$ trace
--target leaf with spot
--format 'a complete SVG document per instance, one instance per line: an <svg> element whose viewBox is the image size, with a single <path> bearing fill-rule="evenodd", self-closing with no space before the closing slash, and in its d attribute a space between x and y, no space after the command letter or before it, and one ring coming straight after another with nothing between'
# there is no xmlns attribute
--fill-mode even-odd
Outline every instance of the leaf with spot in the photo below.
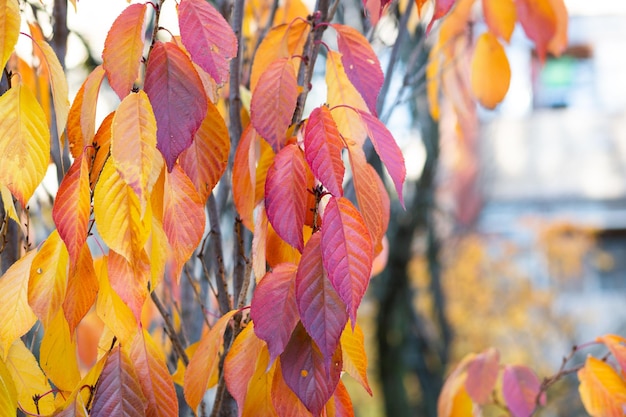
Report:
<svg viewBox="0 0 626 417"><path fill-rule="evenodd" d="M168 169L170 173L179 155L192 144L193 139L207 113L207 100L202 83L189 58L174 42L157 42L152 49L147 65L144 87L152 105L157 124L157 147L164 156Z"/></svg>
<svg viewBox="0 0 626 417"><path fill-rule="evenodd" d="M297 145L291 144L282 149L276 156L272 165L268 171L265 186L265 207L269 221L279 236L301 252L304 246L303 237L303 229L308 207L307 172L308 168L302 151Z"/></svg>
<svg viewBox="0 0 626 417"><path fill-rule="evenodd" d="M372 114L377 115L377 100L384 81L384 76L377 56L373 50L368 40L359 32L355 29L349 26L338 24L332 24L332 26L337 32L337 44L344 70L352 84L359 92L367 104L369 110Z"/></svg>
<svg viewBox="0 0 626 417"><path fill-rule="evenodd" d="M230 319L239 311L231 310L219 319L208 332L203 335L187 367L184 378L184 395L187 402L191 409L195 411L200 403L207 389L217 384L217 375L220 358L219 353L224 341L223 336Z"/></svg>
<svg viewBox="0 0 626 417"><path fill-rule="evenodd" d="M328 366L339 344L340 338L348 317L346 306L337 293L326 275L323 267L321 245L321 233L314 233L308 241L299 264L295 281L295 297L302 324L319 348Z"/></svg>
<svg viewBox="0 0 626 417"><path fill-rule="evenodd" d="M48 128L45 114L33 93L27 86L18 81L15 85L0 97L0 183L8 188L24 208L45 174L50 160L50 133Z"/></svg>
<svg viewBox="0 0 626 417"><path fill-rule="evenodd" d="M267 343L271 359L272 363L276 357L282 353L289 340L292 332L299 320L298 309L296 305L295 286L297 266L292 264L283 263L278 265L265 275L258 284L254 292L251 304L251 317L255 325L254 329L256 335Z"/></svg>
<svg viewBox="0 0 626 417"><path fill-rule="evenodd" d="M308 163L314 175L329 191L333 196L338 197L343 196L343 181L345 169L341 155L344 144L336 124L329 109L325 106L321 106L312 111L307 122L304 134L305 156Z"/></svg>
<svg viewBox="0 0 626 417"><path fill-rule="evenodd" d="M192 145L179 155L179 162L182 169L192 181L203 202L207 200L210 194L226 170L230 148L230 140L229 133L223 118L216 107L209 101L207 113L195 135Z"/></svg>
<svg viewBox="0 0 626 417"><path fill-rule="evenodd" d="M114 415L120 417L132 417L145 416L146 399L142 393L140 384L132 362L119 346L116 346L109 354L97 384L93 399L93 404L90 415L92 417L108 417Z"/></svg>
<svg viewBox="0 0 626 417"><path fill-rule="evenodd" d="M504 48L493 34L485 32L478 38L473 54L471 64L471 88L473 94L483 106L489 109L494 109L504 98L509 88L511 77L511 69Z"/></svg>
<svg viewBox="0 0 626 417"><path fill-rule="evenodd" d="M257 85L253 92L250 107L251 123L259 134L270 143L275 152L279 152L285 143L288 129L291 123L292 116L295 110L298 96L298 89L295 70L292 61L287 58L280 58L271 63L261 75Z"/></svg>
<svg viewBox="0 0 626 417"><path fill-rule="evenodd" d="M324 211L321 233L321 244L323 264L331 283L347 307L348 314L354 326L356 316L356 312L368 285L373 259L373 250L371 238L362 217L350 201L343 197L339 198L331 197Z"/></svg>
<svg viewBox="0 0 626 417"><path fill-rule="evenodd" d="M177 8L182 43L189 52L194 62L211 75L217 83L222 84L226 82L228 78L230 60L237 55L237 39L230 26L220 13L210 4L203 0L182 0Z"/></svg>
<svg viewBox="0 0 626 417"><path fill-rule="evenodd" d="M130 347L129 357L135 367L139 383L142 391L147 401L146 416L151 417L174 417L178 416L178 406L175 388L167 366L164 354L146 330L140 330L136 335Z"/></svg>
<svg viewBox="0 0 626 417"><path fill-rule="evenodd" d="M537 398L540 393L541 384L537 376L530 368L520 365L509 365L505 367L502 378L502 391L505 402L514 417L530 417L538 404L545 404L546 399L544 392L537 403Z"/></svg>
<svg viewBox="0 0 626 417"><path fill-rule="evenodd" d="M144 25L147 4L131 4L115 20L108 32L102 54L103 66L111 87L122 101L131 91L134 83L138 79L144 44Z"/></svg>
<svg viewBox="0 0 626 417"><path fill-rule="evenodd" d="M330 365L330 369L320 350L300 323L295 329L285 350L280 357L282 374L286 383L313 415L319 415L335 390L339 381L342 367L341 351L339 347L334 353Z"/></svg>
<svg viewBox="0 0 626 417"><path fill-rule="evenodd" d="M69 257L67 250L57 231L53 231L42 245L34 259L30 269L30 278L28 282L28 301L33 311L42 323L45 329L60 309L65 298L67 282Z"/></svg>
<svg viewBox="0 0 626 417"><path fill-rule="evenodd" d="M0 346L2 355L5 359L13 342L30 330L37 320L37 316L35 315L28 302L28 285L31 267L37 251L34 250L29 252L12 265L4 274L0 280L0 305L5 307L0 308Z"/></svg>

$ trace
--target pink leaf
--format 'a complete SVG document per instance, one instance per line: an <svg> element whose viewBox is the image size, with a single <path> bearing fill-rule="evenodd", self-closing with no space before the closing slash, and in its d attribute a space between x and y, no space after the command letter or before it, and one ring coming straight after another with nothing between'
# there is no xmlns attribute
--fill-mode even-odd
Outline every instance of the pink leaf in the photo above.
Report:
<svg viewBox="0 0 626 417"><path fill-rule="evenodd" d="M307 208L307 165L301 150L297 145L293 144L282 149L276 156L272 165L268 170L265 188L265 202L267 215L270 222L279 236L288 243L302 252L304 246L303 239L303 227L305 220Z"/></svg>
<svg viewBox="0 0 626 417"><path fill-rule="evenodd" d="M157 123L157 147L164 156L168 169L171 172L179 154L190 146L196 133L207 113L207 101L202 83L188 56L173 43L167 43L157 42L153 48L147 65L144 88L151 102Z"/></svg>
<svg viewBox="0 0 626 417"><path fill-rule="evenodd" d="M450 10L456 1L457 0L434 0L435 6L433 16L431 20L426 29L426 34L429 33L435 21L445 16Z"/></svg>
<svg viewBox="0 0 626 417"><path fill-rule="evenodd" d="M351 27L339 24L332 24L333 28L337 31L338 35L337 39L339 52L342 54L341 60L348 78L364 99L371 113L377 116L377 101L379 93L384 81L384 76L378 58L367 39L359 32Z"/></svg>
<svg viewBox="0 0 626 417"><path fill-rule="evenodd" d="M331 197L325 209L323 219L321 231L321 241L323 265L333 286L346 306L352 323L356 323L356 312L368 285L373 259L373 249L370 235L360 214L350 201L343 197L339 198Z"/></svg>
<svg viewBox="0 0 626 417"><path fill-rule="evenodd" d="M468 372L465 384L466 391L475 402L481 405L487 403L490 399L491 394L496 384L499 371L499 354L496 349L491 348L478 355L469 363L467 371Z"/></svg>
<svg viewBox="0 0 626 417"><path fill-rule="evenodd" d="M276 266L272 271L267 273L259 283L255 290L251 305L251 317L254 323L255 334L267 343L271 362L283 352L298 321L298 314L295 295L295 280L297 266L285 263Z"/></svg>
<svg viewBox="0 0 626 417"><path fill-rule="evenodd" d="M388 171L394 183L400 202L404 206L402 189L406 176L406 172L405 161L402 152L395 141L391 133L379 119L372 115L360 110L356 110L364 123L375 149Z"/></svg>
<svg viewBox="0 0 626 417"><path fill-rule="evenodd" d="M276 153L283 147L288 129L291 123L292 116L296 107L298 92L296 76L293 65L289 59L283 58L275 61L264 71L260 77L251 99L250 110L251 123L261 136L271 144Z"/></svg>
<svg viewBox="0 0 626 417"><path fill-rule="evenodd" d="M535 411L537 395L539 395L541 383L535 373L529 367L518 365L514 365L505 367L503 378L503 393L504 399L508 407L511 411L514 417L530 417ZM540 400L541 404L545 403L545 393Z"/></svg>
<svg viewBox="0 0 626 417"><path fill-rule="evenodd" d="M339 381L342 367L341 350L337 349L333 356L330 369L325 365L325 361L319 349L308 334L302 325L297 325L287 346L280 359L282 373L286 383L313 415L319 416L324 406L331 397Z"/></svg>
<svg viewBox="0 0 626 417"><path fill-rule="evenodd" d="M182 43L189 52L193 60L216 81L221 84L227 81L229 73L229 62L237 53L237 40L229 24L215 8L208 2L204 0L182 0L178 6L179 22Z"/></svg>
<svg viewBox="0 0 626 417"><path fill-rule="evenodd" d="M314 174L333 196L339 197L343 195L343 191L342 184L344 176L345 168L341 157L341 153L344 146L337 126L331 115L330 111L326 106L322 106L313 110L309 117L304 134L305 154L306 159Z"/></svg>
<svg viewBox="0 0 626 417"><path fill-rule="evenodd" d="M345 305L333 288L323 268L322 256L320 243L321 233L314 233L306 245L298 267L295 284L295 296L302 323L318 346L328 365L336 349L348 318Z"/></svg>

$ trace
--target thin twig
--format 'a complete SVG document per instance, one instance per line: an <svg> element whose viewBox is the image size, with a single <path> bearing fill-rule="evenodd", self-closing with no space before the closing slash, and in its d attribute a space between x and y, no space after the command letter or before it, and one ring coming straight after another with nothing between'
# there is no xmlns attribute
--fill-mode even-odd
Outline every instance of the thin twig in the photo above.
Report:
<svg viewBox="0 0 626 417"><path fill-rule="evenodd" d="M207 206L210 224L210 236L211 234L210 248L217 266L215 273L217 288L217 296L221 314L226 314L231 308L231 303L229 298L224 261L222 245L222 239L219 215L215 198L213 194L208 197Z"/></svg>
<svg viewBox="0 0 626 417"><path fill-rule="evenodd" d="M174 349L179 357L183 362L186 367L189 363L189 359L186 352L184 347L179 337L171 320L171 316L165 308L160 300L157 295L155 291L151 291L150 295L153 302L157 308L164 321L166 331Z"/></svg>
<svg viewBox="0 0 626 417"><path fill-rule="evenodd" d="M211 327L206 315L207 311L208 311L203 301L201 296L196 287L194 281L189 272L187 264L185 264L183 269L188 282L192 289L196 300L200 306L203 313L203 317L206 325L209 329ZM207 277L207 281L211 284L210 280Z"/></svg>

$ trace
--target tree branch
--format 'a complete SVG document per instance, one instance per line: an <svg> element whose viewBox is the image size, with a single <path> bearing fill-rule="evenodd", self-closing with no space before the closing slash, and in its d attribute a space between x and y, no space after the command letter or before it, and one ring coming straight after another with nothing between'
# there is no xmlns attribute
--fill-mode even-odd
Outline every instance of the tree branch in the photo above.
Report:
<svg viewBox="0 0 626 417"><path fill-rule="evenodd" d="M208 248L206 250L211 252L216 263L216 267L214 271L216 280L218 304L222 315L227 313L231 308L225 269L222 244L222 238L219 215L215 198L211 193L207 202L207 206L210 225L210 229L209 233L211 237Z"/></svg>

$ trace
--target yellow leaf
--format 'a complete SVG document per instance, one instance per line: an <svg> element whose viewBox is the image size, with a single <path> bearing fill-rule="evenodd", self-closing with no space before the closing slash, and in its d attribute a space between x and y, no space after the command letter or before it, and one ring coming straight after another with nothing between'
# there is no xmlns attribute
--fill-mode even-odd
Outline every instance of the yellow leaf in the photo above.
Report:
<svg viewBox="0 0 626 417"><path fill-rule="evenodd" d="M433 47L429 54L429 59L426 68L426 89L430 115L435 120L439 120L440 113L439 102L439 93L441 81L440 73L441 69L440 61L442 58L437 49Z"/></svg>
<svg viewBox="0 0 626 417"><path fill-rule="evenodd" d="M472 415L472 402L465 388L465 382L467 378L467 367L476 355L472 353L465 356L452 373L447 377L438 399L438 417L466 417Z"/></svg>
<svg viewBox="0 0 626 417"><path fill-rule="evenodd" d="M56 119L57 134L61 144L64 142L61 139L66 126L70 105L68 97L68 85L63 68L55 53L48 43L44 40L36 40L36 43L43 55L48 71L49 80L52 92L54 108L54 112Z"/></svg>
<svg viewBox="0 0 626 417"><path fill-rule="evenodd" d="M6 358L10 347L14 341L25 334L36 323L37 319L28 303L28 283L31 265L36 254L36 251L31 251L11 266L0 279L0 306L4 306L0 310L0 347L2 350L3 358Z"/></svg>
<svg viewBox="0 0 626 417"><path fill-rule="evenodd" d="M96 261L95 269L99 279L99 290L96 305L96 311L98 316L113 333L123 345L131 342L133 337L137 330L137 322L131 310L113 290L110 284L108 276L106 258L101 258Z"/></svg>
<svg viewBox="0 0 626 417"><path fill-rule="evenodd" d="M48 378L53 382L55 386L65 391L71 392L80 380L80 374L77 359L77 348L75 339L70 334L69 326L62 310L58 310L57 314L52 319L46 328L40 346L40 363Z"/></svg>
<svg viewBox="0 0 626 417"><path fill-rule="evenodd" d="M0 0L0 68L4 68L13 51L18 39L20 26L20 17L19 8L17 0Z"/></svg>
<svg viewBox="0 0 626 417"><path fill-rule="evenodd" d="M510 66L504 49L497 39L493 34L487 32L481 35L476 44L471 64L471 87L474 95L484 107L492 109L503 100L508 90L510 82L511 74Z"/></svg>
<svg viewBox="0 0 626 417"><path fill-rule="evenodd" d="M157 178L151 177L151 173L157 150L156 145L157 141L156 134L157 127L155 117L147 94L141 90L137 93L131 93L122 100L114 116L111 129L111 156L120 176L139 198L142 216L143 215L148 196Z"/></svg>
<svg viewBox="0 0 626 417"><path fill-rule="evenodd" d="M217 383L217 378L213 377L218 371L218 365L220 361L219 351L223 344L223 338L224 332L230 320L238 311L232 310L219 319L211 329L211 330L202 337L198 346L188 365L184 379L184 394L187 402L193 410L196 410L202 399L206 390Z"/></svg>
<svg viewBox="0 0 626 417"><path fill-rule="evenodd" d="M95 387L96 384L108 357L108 351L89 371L81 381L76 386L69 397L64 402L62 406L57 409L57 412L70 409L74 414L66 414L75 417L87 417L88 415L86 409L92 398L92 392L85 387Z"/></svg>
<svg viewBox="0 0 626 417"><path fill-rule="evenodd" d="M332 108L339 105L346 105L359 110L369 113L368 107L364 100L349 80L343 66L341 59L342 54L329 50L327 59L326 68L327 99L328 105ZM367 136L367 132L357 113L353 110L345 107L340 107L332 109L332 115L342 136L347 139L351 139L362 146Z"/></svg>
<svg viewBox="0 0 626 417"><path fill-rule="evenodd" d="M24 208L45 174L49 163L50 145L50 136L44 111L29 88L20 82L0 97L0 183L9 188Z"/></svg>
<svg viewBox="0 0 626 417"><path fill-rule="evenodd" d="M0 359L0 412L2 416L14 416L17 408L17 393L15 385L8 369L4 362Z"/></svg>
<svg viewBox="0 0 626 417"><path fill-rule="evenodd" d="M20 224L20 222L14 205L13 198L9 189L5 185L0 184L0 193L2 200L3 206L5 211L8 215L10 219L14 220L16 223Z"/></svg>
<svg viewBox="0 0 626 417"><path fill-rule="evenodd" d="M111 161L107 161L100 176L94 192L94 215L98 230L104 241L111 249L120 254L131 263L137 255L143 248L149 236L151 223L150 216L145 215L141 218L141 210L139 198L135 193L122 179Z"/></svg>
<svg viewBox="0 0 626 417"><path fill-rule="evenodd" d="M179 359L177 364L177 368L174 374L172 376L174 384L175 383L182 387L183 387L184 383L184 377L186 369L185 365L181 359ZM194 354L199 344L199 341L188 346L185 351L187 355L190 359Z"/></svg>
<svg viewBox="0 0 626 417"><path fill-rule="evenodd" d="M54 396L50 394L43 396L38 403L38 408L34 405L33 395L41 395L49 392L51 388L46 377L40 368L34 356L21 340L17 340L11 347L9 351L5 362L8 369L15 384L19 404L25 411L39 415L46 415L51 414L54 409Z"/></svg>
<svg viewBox="0 0 626 417"><path fill-rule="evenodd" d="M508 43L515 27L517 15L514 0L482 0L483 14L490 31L495 35L503 39Z"/></svg>
<svg viewBox="0 0 626 417"><path fill-rule="evenodd" d="M356 379L371 396L372 392L368 382L367 373L367 358L364 346L364 335L358 323L355 326L353 331L349 320L341 335L340 341L342 350L343 364L344 370L351 376Z"/></svg>
<svg viewBox="0 0 626 417"><path fill-rule="evenodd" d="M266 416L267 417L278 416L273 405L271 392L277 360L269 368L269 362L270 356L267 348L264 345L258 356L253 374L249 381L248 390L242 412L242 417Z"/></svg>
<svg viewBox="0 0 626 417"><path fill-rule="evenodd" d="M152 220L152 230L150 246L151 283L150 287L152 290L159 285L164 275L165 267L170 255L170 248L163 227L157 218L153 215Z"/></svg>
<svg viewBox="0 0 626 417"><path fill-rule="evenodd" d="M615 417L624 416L623 411L626 404L626 383L609 364L593 357L589 356L586 361L584 366L578 373L578 377L580 382L579 391L583 404L587 412L593 417Z"/></svg>
<svg viewBox="0 0 626 417"><path fill-rule="evenodd" d="M33 261L30 270L30 278L28 284L28 298L29 304L46 329L51 320L58 312L65 298L67 283L69 255L67 250L56 229L50 235L42 245L39 251Z"/></svg>

